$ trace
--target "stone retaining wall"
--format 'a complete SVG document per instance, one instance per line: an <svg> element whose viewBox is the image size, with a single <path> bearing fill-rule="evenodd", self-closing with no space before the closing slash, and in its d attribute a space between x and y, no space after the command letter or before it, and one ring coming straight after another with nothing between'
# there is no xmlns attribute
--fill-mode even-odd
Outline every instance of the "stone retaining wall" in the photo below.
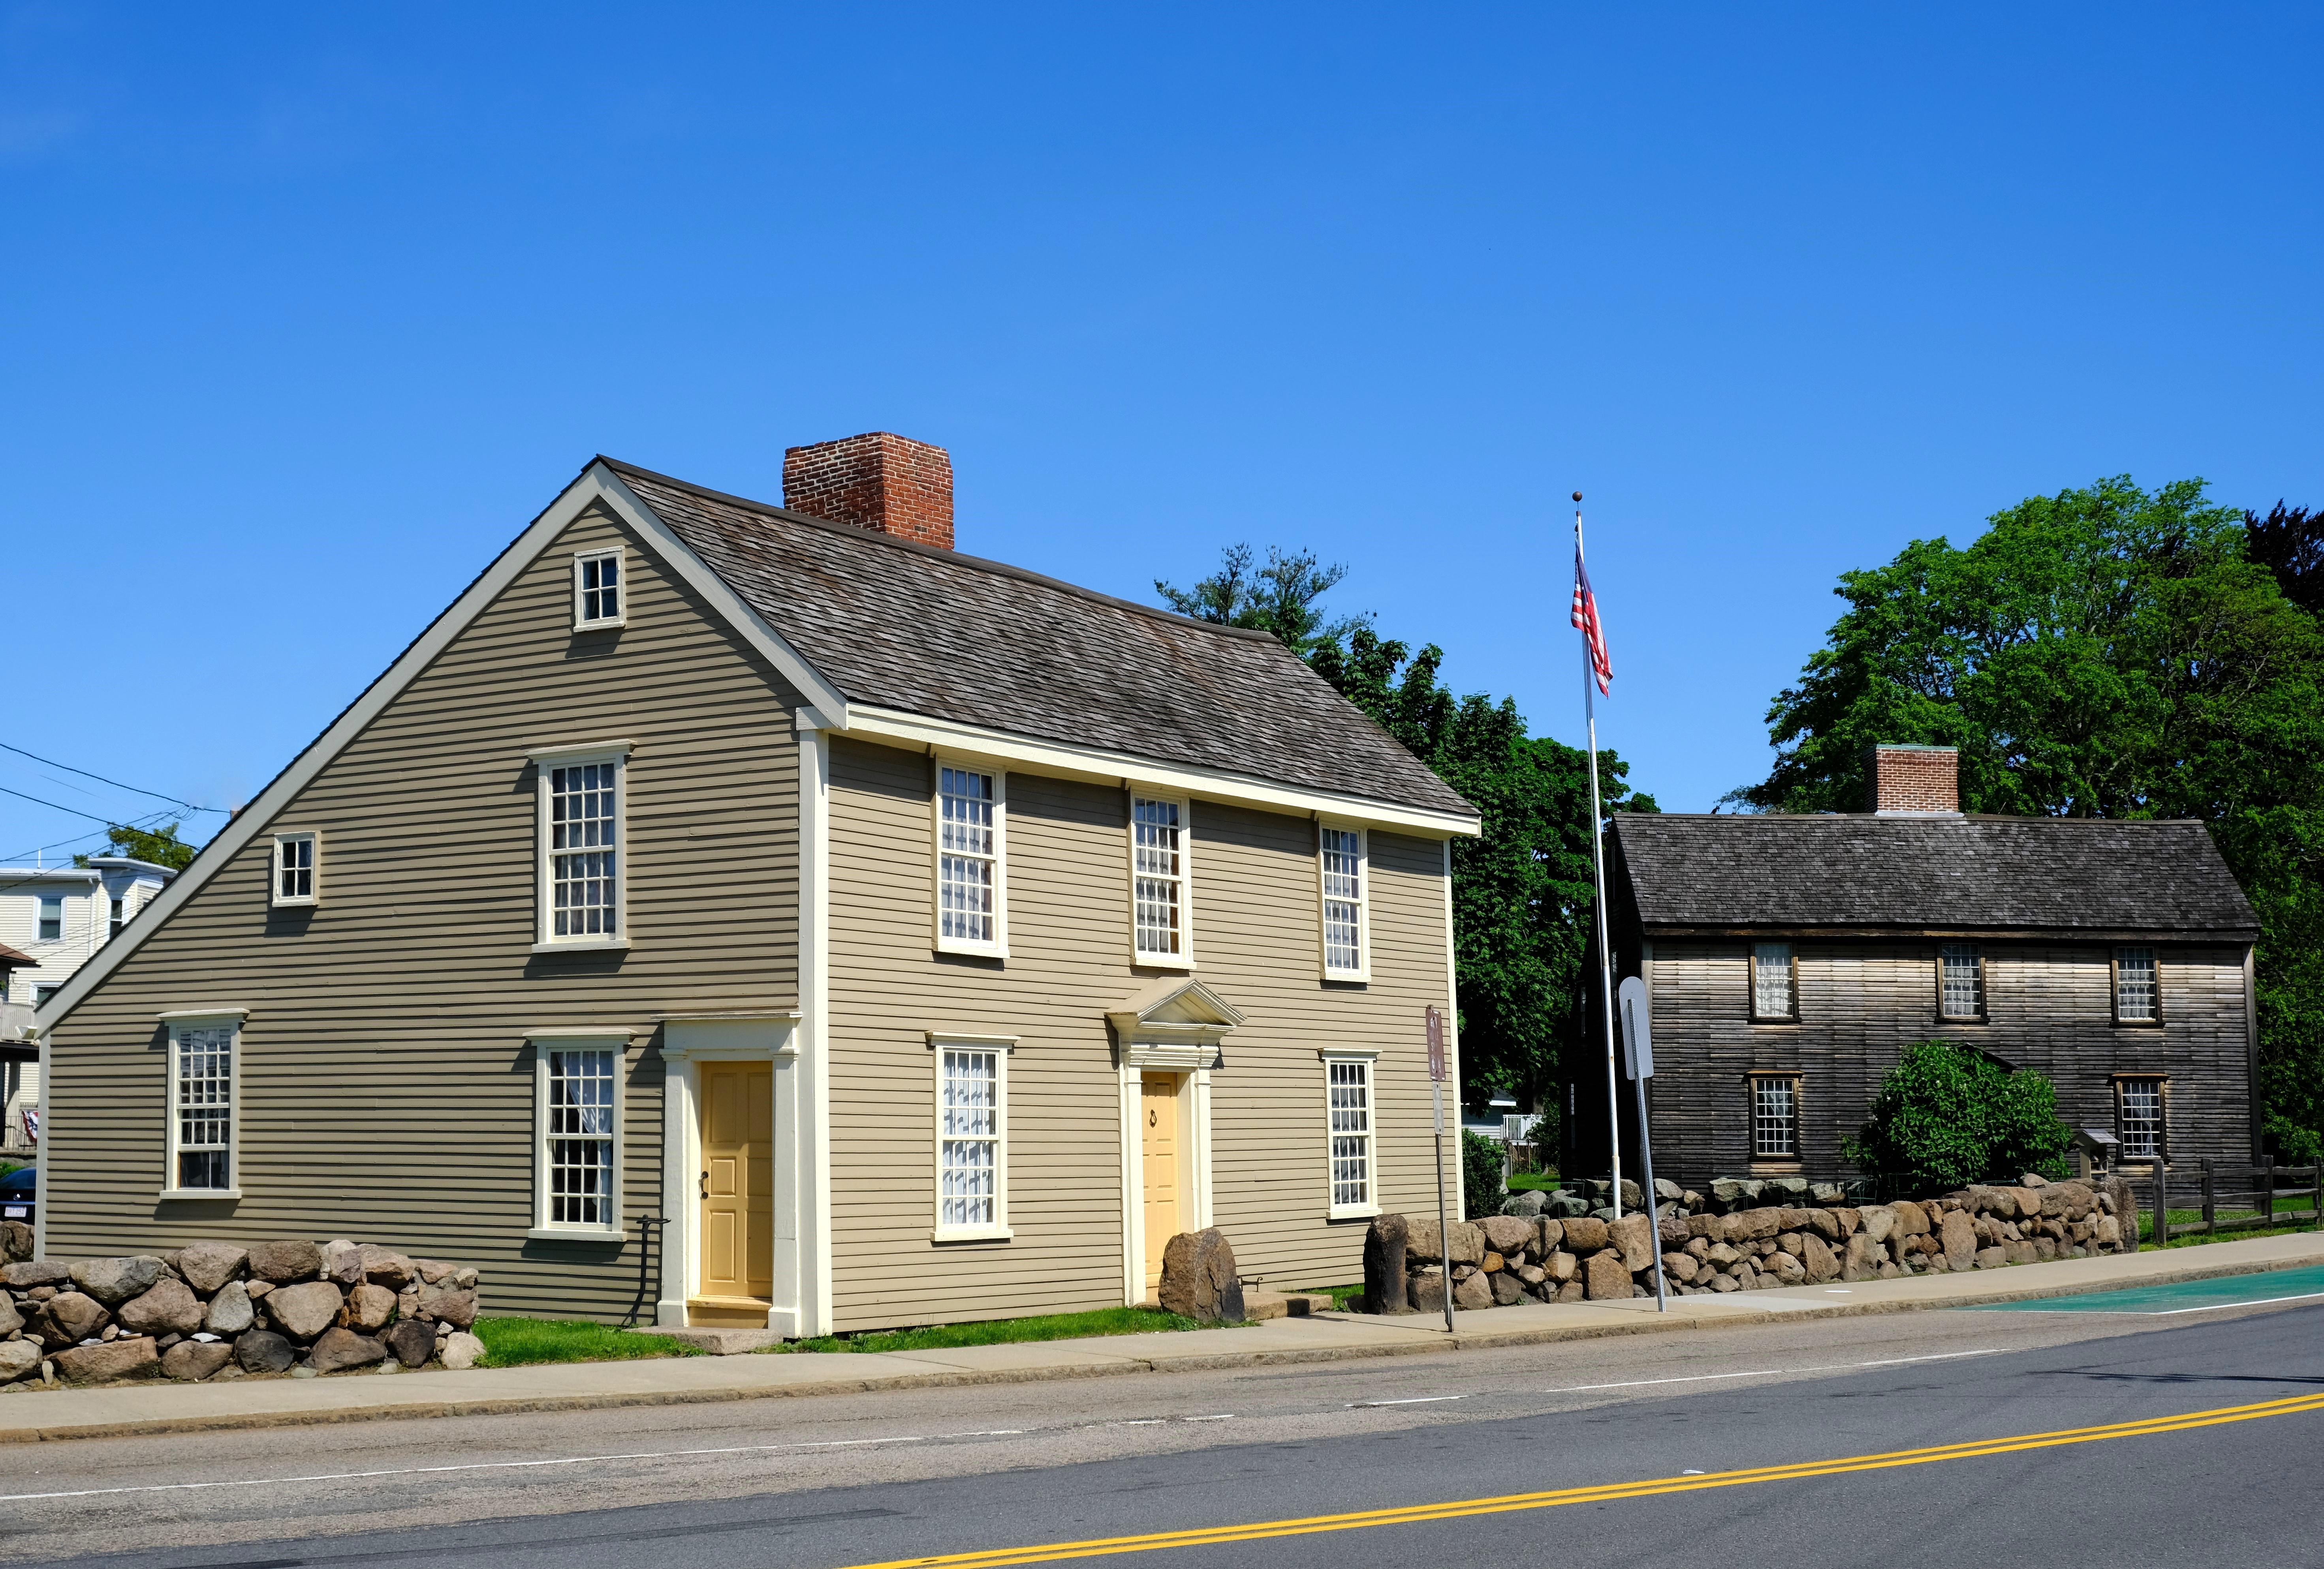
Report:
<svg viewBox="0 0 2324 1569"><path fill-rule="evenodd" d="M478 1309L478 1271L433 1260L416 1260L387 1248L340 1240L319 1244L297 1240L243 1245L203 1241L170 1253L78 1261L22 1260L0 1266L0 1394L42 1385L101 1383L127 1379L223 1380L272 1372L307 1376L359 1369L398 1371L436 1363L453 1369L473 1366L484 1348L470 1331Z"/></svg>
<svg viewBox="0 0 2324 1569"><path fill-rule="evenodd" d="M1669 1291L1683 1296L1978 1269L2137 1250L2138 1210L2135 1195L2120 1178L2054 1183L2031 1177L2012 1186L1977 1186L1932 1199L1871 1205L1840 1204L1761 1205L1718 1213L1714 1200L1668 1185L1655 1218L1629 1209L1616 1222L1597 1214L1501 1214L1452 1226L1448 1249L1434 1219L1387 1214L1374 1219L1366 1243L1366 1306L1372 1312L1441 1312L1448 1274L1456 1307L1478 1309L1527 1301L1574 1302L1652 1296L1657 1251Z"/></svg>

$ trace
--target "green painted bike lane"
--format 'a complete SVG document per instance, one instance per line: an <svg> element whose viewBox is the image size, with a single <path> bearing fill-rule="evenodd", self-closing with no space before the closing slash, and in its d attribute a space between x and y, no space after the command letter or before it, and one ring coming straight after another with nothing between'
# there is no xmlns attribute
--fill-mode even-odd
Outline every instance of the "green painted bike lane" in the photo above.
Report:
<svg viewBox="0 0 2324 1569"><path fill-rule="evenodd" d="M2306 1267L2027 1301L1978 1305L1965 1311L2102 1313L2163 1315L2310 1300L2324 1301L2324 1265Z"/></svg>

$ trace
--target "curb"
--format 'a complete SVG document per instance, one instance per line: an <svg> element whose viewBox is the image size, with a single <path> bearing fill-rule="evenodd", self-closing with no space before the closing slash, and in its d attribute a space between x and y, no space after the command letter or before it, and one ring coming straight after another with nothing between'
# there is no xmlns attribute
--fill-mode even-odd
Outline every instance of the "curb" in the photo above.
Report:
<svg viewBox="0 0 2324 1569"><path fill-rule="evenodd" d="M1447 1340L1148 1358L1124 1357L1111 1364L846 1378L780 1387L739 1386L715 1389L436 1400L346 1408L143 1419L99 1424L0 1427L0 1445L184 1433L401 1420L706 1404L924 1389L1005 1385L1082 1379L1369 1360L1451 1352L1509 1349L1572 1341L1991 1306L2313 1267L2324 1259L2302 1259L2191 1266L2131 1283L2095 1287L2080 1284L1986 1292L1936 1300L1902 1299L1764 1310L1701 1320L1640 1314L1635 1322L1525 1330L1457 1332ZM1368 1315L1332 1314L1323 1316L1369 1322Z"/></svg>

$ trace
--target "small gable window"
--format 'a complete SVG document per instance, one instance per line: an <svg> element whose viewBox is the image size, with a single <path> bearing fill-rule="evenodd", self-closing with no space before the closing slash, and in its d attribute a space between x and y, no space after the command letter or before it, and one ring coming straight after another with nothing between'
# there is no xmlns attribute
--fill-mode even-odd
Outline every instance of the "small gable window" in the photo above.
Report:
<svg viewBox="0 0 2324 1569"><path fill-rule="evenodd" d="M1975 945L1955 944L1941 947L1939 987L1941 1017L1947 1020L1977 1020L1985 1017L1985 996L1981 951Z"/></svg>
<svg viewBox="0 0 2324 1569"><path fill-rule="evenodd" d="M1756 1021L1791 1021L1797 1018L1795 964L1792 946L1787 943L1755 944L1752 950L1752 1014Z"/></svg>
<svg viewBox="0 0 2324 1569"><path fill-rule="evenodd" d="M2120 1024L2152 1024L2159 1022L2159 975L2154 950L2147 947L2125 947L2116 950L2114 964L2116 1020Z"/></svg>
<svg viewBox="0 0 2324 1569"><path fill-rule="evenodd" d="M312 833L289 833L275 835L272 903L277 907L310 905L317 902L317 881L318 835Z"/></svg>
<svg viewBox="0 0 2324 1569"><path fill-rule="evenodd" d="M574 557L575 627L576 631L622 626L625 623L623 552L617 549L580 553Z"/></svg>

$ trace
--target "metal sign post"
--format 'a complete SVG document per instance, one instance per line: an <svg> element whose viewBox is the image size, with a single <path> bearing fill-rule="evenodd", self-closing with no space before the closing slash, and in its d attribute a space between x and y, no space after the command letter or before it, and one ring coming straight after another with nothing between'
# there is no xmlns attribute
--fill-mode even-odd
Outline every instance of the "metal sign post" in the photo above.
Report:
<svg viewBox="0 0 2324 1569"><path fill-rule="evenodd" d="M1444 1144L1445 1124L1443 1089L1446 1077L1446 1057L1443 1013L1433 1005L1425 1010L1425 1029L1434 1113L1437 1190L1440 1225L1439 1241L1442 1298L1448 1334L1454 1331L1451 1250L1444 1175Z"/></svg>
<svg viewBox="0 0 2324 1569"><path fill-rule="evenodd" d="M1657 1311L1667 1312L1666 1288L1661 1260L1659 1203L1655 1191L1644 1086L1654 1073L1647 1000L1644 979L1634 975L1622 981L1618 992L1623 1027L1626 1070L1634 1083L1645 1183L1645 1213L1650 1222Z"/></svg>

